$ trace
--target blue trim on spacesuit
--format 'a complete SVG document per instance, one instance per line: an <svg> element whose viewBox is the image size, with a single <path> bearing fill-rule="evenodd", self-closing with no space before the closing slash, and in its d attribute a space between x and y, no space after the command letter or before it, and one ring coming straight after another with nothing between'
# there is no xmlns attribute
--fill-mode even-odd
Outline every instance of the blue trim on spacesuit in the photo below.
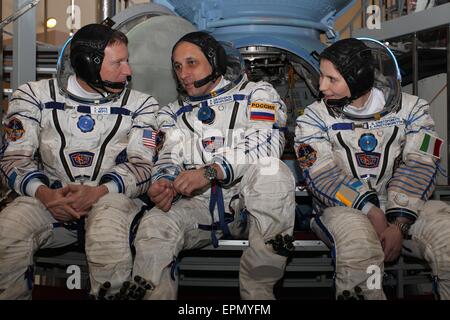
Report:
<svg viewBox="0 0 450 320"><path fill-rule="evenodd" d="M26 188L29 182L34 179L37 179L43 182L47 187L50 185L50 181L48 177L43 173L37 170L29 173L23 178L21 183L20 186L20 193L24 195L33 196L26 193Z"/></svg>
<svg viewBox="0 0 450 320"><path fill-rule="evenodd" d="M99 184L102 184L111 181L115 182L118 188L118 193L125 193L125 185L123 180L121 176L116 173L112 172L111 172L103 175L100 180Z"/></svg>

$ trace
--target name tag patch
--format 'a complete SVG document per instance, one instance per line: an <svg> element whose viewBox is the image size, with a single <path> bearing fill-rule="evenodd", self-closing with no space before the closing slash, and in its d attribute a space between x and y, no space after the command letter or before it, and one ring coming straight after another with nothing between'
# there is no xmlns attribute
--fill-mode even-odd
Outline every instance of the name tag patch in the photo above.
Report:
<svg viewBox="0 0 450 320"><path fill-rule="evenodd" d="M218 97L208 100L208 106L214 106L216 105L229 103L234 101L234 100L233 96L225 96L221 97Z"/></svg>
<svg viewBox="0 0 450 320"><path fill-rule="evenodd" d="M94 114L111 114L110 109L109 107L99 106L92 106L91 109L91 113Z"/></svg>

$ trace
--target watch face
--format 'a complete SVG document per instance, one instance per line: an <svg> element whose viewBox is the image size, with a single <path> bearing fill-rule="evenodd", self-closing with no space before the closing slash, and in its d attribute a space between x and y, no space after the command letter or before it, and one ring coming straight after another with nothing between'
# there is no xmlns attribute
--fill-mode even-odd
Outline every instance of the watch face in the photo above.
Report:
<svg viewBox="0 0 450 320"><path fill-rule="evenodd" d="M204 175L208 180L212 181L216 179L217 177L217 171L211 166L206 166Z"/></svg>

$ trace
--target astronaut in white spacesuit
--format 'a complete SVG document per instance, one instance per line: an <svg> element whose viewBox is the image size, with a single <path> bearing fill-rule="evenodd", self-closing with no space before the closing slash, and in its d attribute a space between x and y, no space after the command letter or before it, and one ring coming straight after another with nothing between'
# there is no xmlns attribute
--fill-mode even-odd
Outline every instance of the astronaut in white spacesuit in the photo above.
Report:
<svg viewBox="0 0 450 320"><path fill-rule="evenodd" d="M0 299L31 299L33 281L33 255L38 249L61 247L83 240L84 221L107 215L111 221L118 219L131 219L138 208L131 199L146 193L151 180L151 168L155 150L152 138L156 124L157 101L151 96L127 88L127 79L132 75L128 60L127 38L123 33L101 24L90 24L80 29L66 46L58 62L58 79L47 79L22 85L13 93L4 121L7 144L0 157L1 180L20 195L0 213ZM99 237L104 241L111 241L111 228L92 231L91 236ZM129 255L129 246L110 253L113 260L116 255ZM91 253L96 248L87 248Z"/></svg>
<svg viewBox="0 0 450 320"><path fill-rule="evenodd" d="M442 299L450 299L450 207L443 202L428 200L434 189L442 140L437 136L427 102L417 97L401 92L399 71L393 54L382 44L374 40L345 39L337 42L324 50L320 57L320 82L321 100L310 105L297 120L295 147L299 164L305 175L308 187L314 197L314 208L316 215L311 221L311 227L332 249L336 272L335 283L337 297L346 290L352 292L355 287L360 287L366 299L386 299L383 290L372 275L374 271L380 271L378 280L382 280L384 261L394 261L401 253L425 259L432 269L435 286Z"/></svg>
<svg viewBox="0 0 450 320"><path fill-rule="evenodd" d="M288 253L293 250L292 239L295 213L295 185L293 176L287 166L279 160L284 147L284 135L279 129L284 127L286 122L286 107L273 87L265 82L249 82L244 72L242 57L237 50L220 44L211 36L203 32L192 32L183 37L173 46L172 57L173 67L183 94L178 101L158 111L158 125L165 133L165 140L154 167L151 186L148 193L156 206L144 215L140 223L134 244L136 251L133 274L141 276L153 284L154 289L146 294L145 299L177 299L176 258L181 250L198 248L212 243L216 248L219 238L249 238L249 248L243 252L240 264L240 294L243 299L274 299L273 286L283 276Z"/></svg>

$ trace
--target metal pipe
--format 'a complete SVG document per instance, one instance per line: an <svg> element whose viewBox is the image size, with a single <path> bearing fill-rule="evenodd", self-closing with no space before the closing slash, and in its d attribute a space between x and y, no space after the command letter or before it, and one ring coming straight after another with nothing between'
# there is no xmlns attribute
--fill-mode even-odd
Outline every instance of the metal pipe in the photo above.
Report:
<svg viewBox="0 0 450 320"><path fill-rule="evenodd" d="M413 95L418 95L418 60L417 41L417 33L413 33L412 44L412 54L413 82Z"/></svg>
<svg viewBox="0 0 450 320"><path fill-rule="evenodd" d="M46 0L44 0L44 38L45 40L43 41L47 42L48 40L48 30L47 26L48 12L48 1Z"/></svg>
<svg viewBox="0 0 450 320"><path fill-rule="evenodd" d="M114 0L98 0L97 3L97 22L101 22L108 17L111 18L116 14L116 1Z"/></svg>
<svg viewBox="0 0 450 320"><path fill-rule="evenodd" d="M39 0L34 0L27 3L26 2L23 6L17 7L15 6L16 11L15 11L9 16L3 20L0 19L0 29L3 29L5 26L14 21L34 7L41 1Z"/></svg>
<svg viewBox="0 0 450 320"><path fill-rule="evenodd" d="M321 23L316 22L312 21L288 18L259 17L258 17L248 17L244 18L236 18L224 19L207 23L207 28L211 28L226 27L244 25L278 25L296 27L310 28L318 30L325 32L329 31L331 28Z"/></svg>
<svg viewBox="0 0 450 320"><path fill-rule="evenodd" d="M19 17L14 23L13 28L14 37L13 38L13 72L11 76L11 87L15 90L18 86L27 82L36 80L36 8L33 6L27 8L28 5L33 4L26 0L16 0L14 3L14 9L20 12L24 7L28 11Z"/></svg>

